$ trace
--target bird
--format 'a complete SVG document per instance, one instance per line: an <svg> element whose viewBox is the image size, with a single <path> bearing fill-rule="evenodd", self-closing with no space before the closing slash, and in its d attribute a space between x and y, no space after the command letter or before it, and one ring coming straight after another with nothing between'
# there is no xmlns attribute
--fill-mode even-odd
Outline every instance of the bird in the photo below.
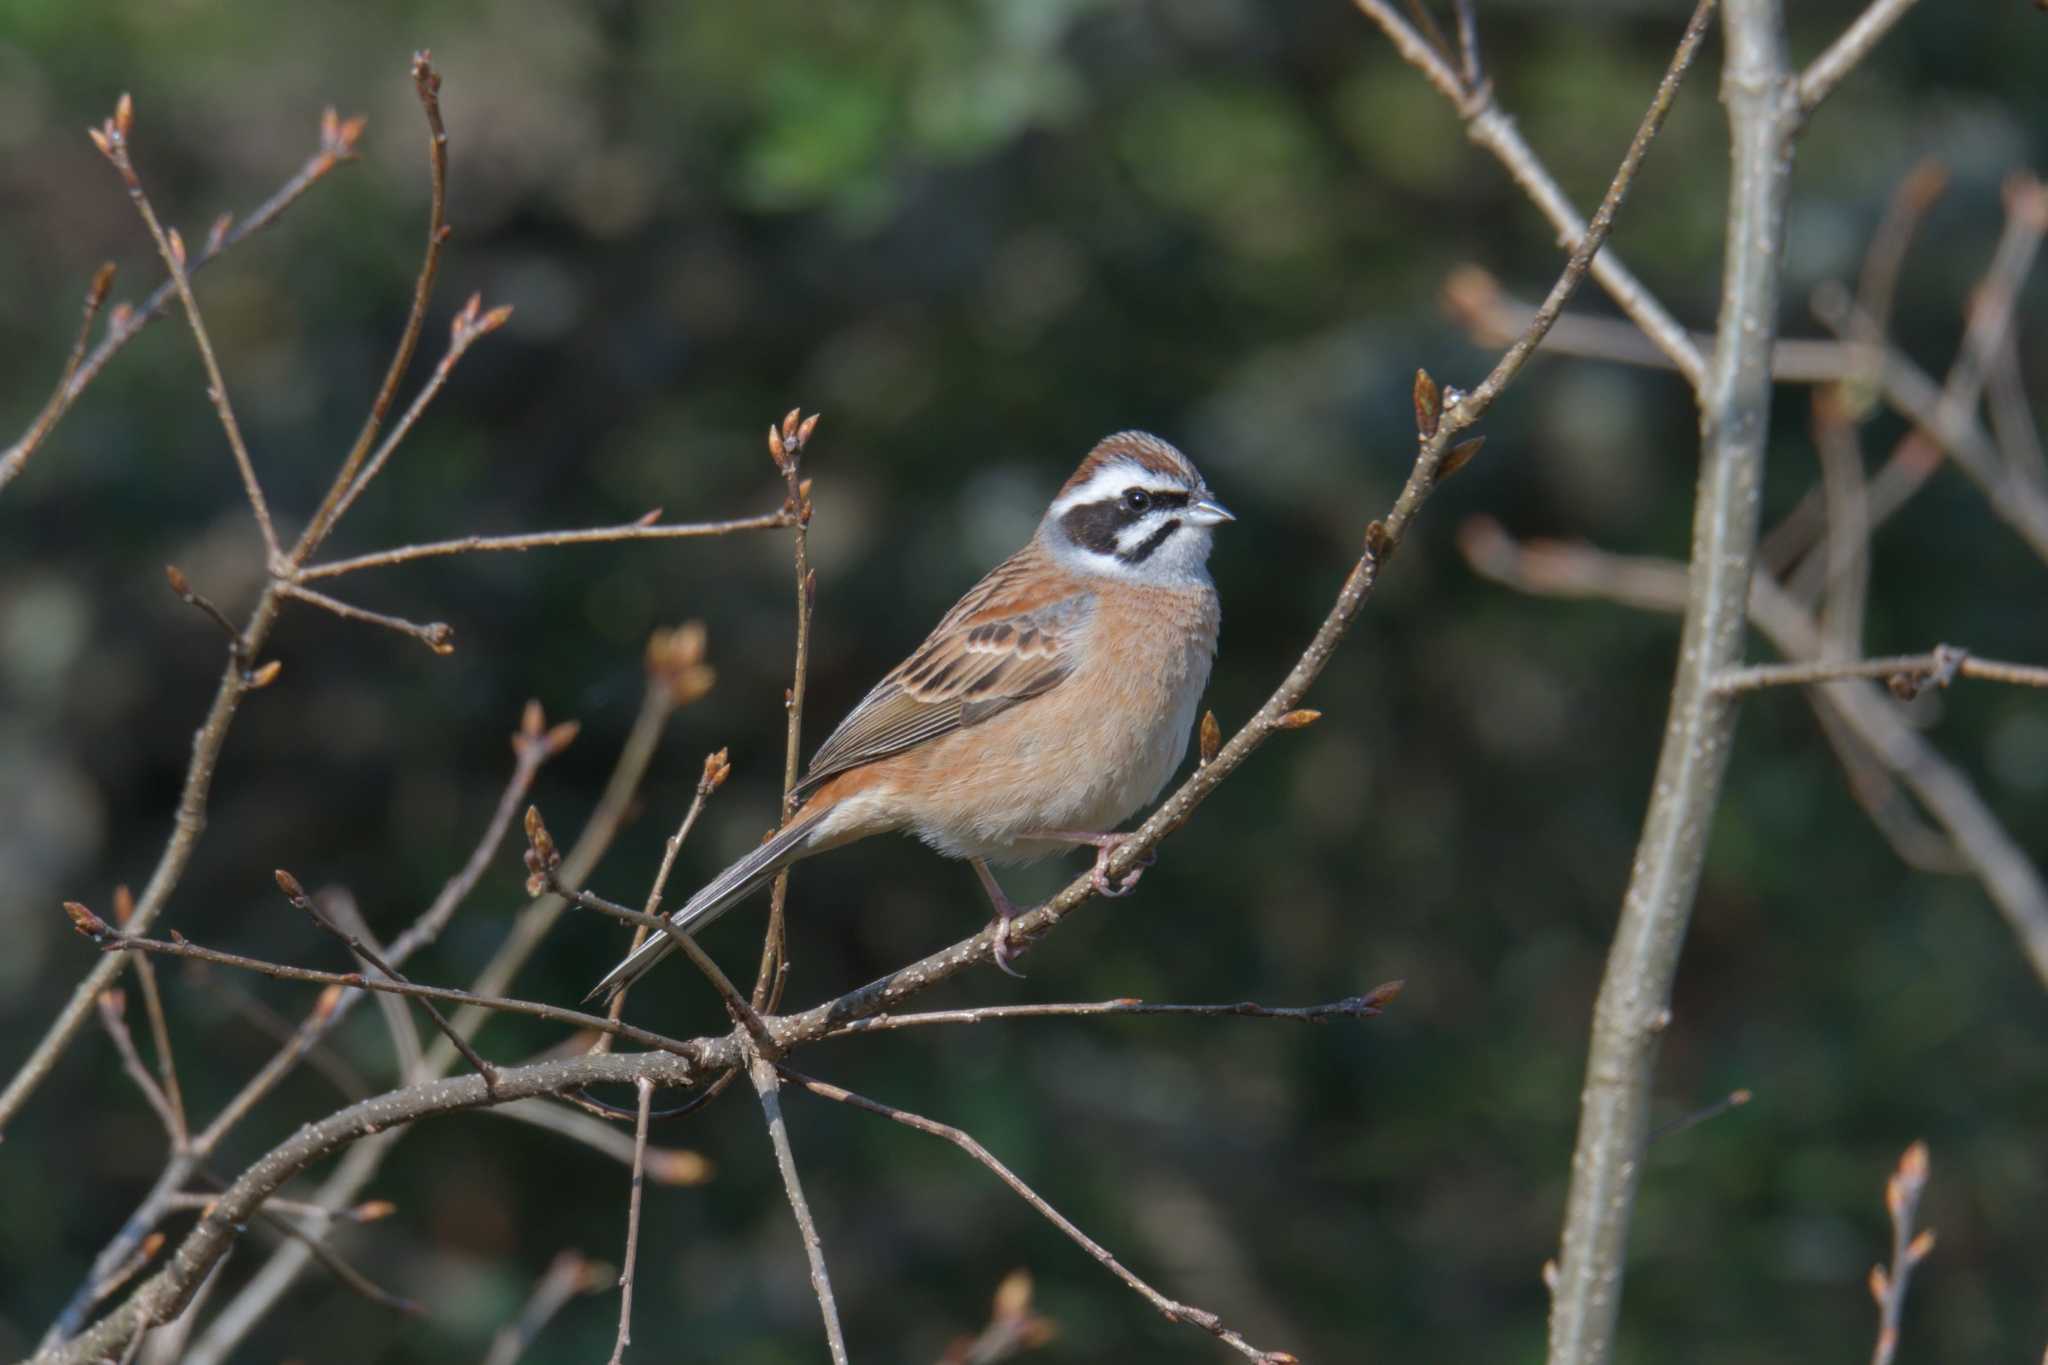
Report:
<svg viewBox="0 0 2048 1365"><path fill-rule="evenodd" d="M1093 447L1054 497L1030 540L960 598L919 647L874 686L820 745L792 797L798 804L786 825L703 887L668 919L675 931L697 932L800 860L878 833L909 832L946 857L969 861L993 906L997 965L1016 976L1010 923L1023 912L1003 891L989 865L1026 862L1079 847L1095 848L1094 886L1105 895L1125 895L1144 871L1140 866L1117 884L1106 869L1123 838L1114 828L1156 797L1182 762L1217 648L1221 606L1207 567L1214 527L1234 520L1184 453L1157 436L1134 430L1109 435ZM589 999L623 990L677 945L669 934L651 937L602 979Z"/></svg>

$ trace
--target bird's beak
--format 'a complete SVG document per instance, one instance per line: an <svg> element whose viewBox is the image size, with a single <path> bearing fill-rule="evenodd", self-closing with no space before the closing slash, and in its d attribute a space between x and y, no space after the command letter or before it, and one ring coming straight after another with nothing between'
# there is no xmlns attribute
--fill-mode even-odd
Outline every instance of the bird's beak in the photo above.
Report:
<svg viewBox="0 0 2048 1365"><path fill-rule="evenodd" d="M1211 526L1236 520L1234 515L1214 499L1205 495L1192 502L1187 509L1187 514L1190 521L1199 526Z"/></svg>

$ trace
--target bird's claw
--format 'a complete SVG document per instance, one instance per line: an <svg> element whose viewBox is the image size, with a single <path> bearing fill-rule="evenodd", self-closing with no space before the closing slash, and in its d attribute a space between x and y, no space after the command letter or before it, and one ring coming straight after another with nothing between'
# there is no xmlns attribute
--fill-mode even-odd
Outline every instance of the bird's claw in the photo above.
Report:
<svg viewBox="0 0 2048 1365"><path fill-rule="evenodd" d="M994 960L999 969L1018 980L1026 976L1012 965L1018 952L1011 932L1015 916L998 914L991 927L993 936Z"/></svg>
<svg viewBox="0 0 2048 1365"><path fill-rule="evenodd" d="M1099 845L1091 876L1092 885L1098 894L1108 898L1119 898L1130 893L1137 885L1144 871L1156 861L1156 854L1148 851L1119 884L1108 873L1108 865L1112 857L1122 847L1124 840L1119 840Z"/></svg>

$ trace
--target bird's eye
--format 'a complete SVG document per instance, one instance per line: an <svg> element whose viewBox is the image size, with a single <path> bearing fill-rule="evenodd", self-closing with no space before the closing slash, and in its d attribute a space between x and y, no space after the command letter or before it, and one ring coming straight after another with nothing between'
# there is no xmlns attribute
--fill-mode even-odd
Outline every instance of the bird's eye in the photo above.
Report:
<svg viewBox="0 0 2048 1365"><path fill-rule="evenodd" d="M1138 488L1129 488L1123 494L1120 501L1121 510L1130 514L1141 514L1151 505L1151 499L1145 490Z"/></svg>

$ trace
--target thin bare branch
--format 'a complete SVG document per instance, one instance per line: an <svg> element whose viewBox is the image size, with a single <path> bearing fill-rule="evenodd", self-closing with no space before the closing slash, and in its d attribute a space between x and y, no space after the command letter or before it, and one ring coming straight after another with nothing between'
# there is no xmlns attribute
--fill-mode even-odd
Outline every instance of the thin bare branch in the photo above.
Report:
<svg viewBox="0 0 2048 1365"><path fill-rule="evenodd" d="M1558 233L1561 244L1576 247L1589 231L1553 176L1522 137L1514 121L1496 103L1490 81L1469 89L1448 62L1434 51L1387 0L1353 0L1357 8L1384 30L1402 57L1415 66L1457 108L1466 125L1468 139L1493 154ZM1612 252L1602 252L1592 263L1593 276L1640 331L1697 390L1706 368L1701 348L1640 280Z"/></svg>
<svg viewBox="0 0 2048 1365"><path fill-rule="evenodd" d="M540 876L548 891L567 900L570 904L631 923L651 933L661 933L671 938L712 985L736 1021L744 1026L762 1048L773 1054L781 1048L760 1014L690 934L677 929L669 918L641 913L586 890L574 890L563 885L551 867ZM526 821L530 839L535 838L535 829L540 828L536 846L552 847L543 827L539 827L538 811L530 807Z"/></svg>
<svg viewBox="0 0 2048 1365"><path fill-rule="evenodd" d="M757 1057L749 1065L749 1075L758 1094L785 1189L807 1256L812 1286L818 1301L829 1350L835 1365L848 1365L847 1348L819 1236L798 1173L779 1100L779 1073L771 1063Z"/></svg>
<svg viewBox="0 0 2048 1365"><path fill-rule="evenodd" d="M1913 7L1915 0L1874 0L1857 18L1800 76L1797 84L1799 108L1802 114L1809 114L1823 102L1839 82L1858 66L1889 30Z"/></svg>
<svg viewBox="0 0 2048 1365"><path fill-rule="evenodd" d="M341 941L356 958L392 983L411 984L406 977L362 937L335 923L313 900L294 876L280 868L274 875L280 889L294 906L313 920L316 925ZM496 1068L455 1031L449 1021L428 998L420 997L421 1003L439 1030L483 1078L494 1097L497 1085Z"/></svg>
<svg viewBox="0 0 2048 1365"><path fill-rule="evenodd" d="M824 1098L870 1112L916 1130L946 1140L975 1159L1090 1256L1148 1302L1168 1321L1192 1324L1253 1361L1275 1363L1295 1360L1286 1353L1264 1351L1248 1343L1240 1334L1226 1326L1214 1313L1169 1298L1124 1266L1114 1255L1063 1215L971 1135L962 1130L874 1100L784 1067L777 1069L786 1080Z"/></svg>
<svg viewBox="0 0 2048 1365"><path fill-rule="evenodd" d="M1813 428L1822 477L1823 498L1827 514L1825 536L1826 572L1821 614L1826 657L1837 662L1862 655L1862 635L1868 594L1870 537L1868 488L1862 447L1855 425L1845 410L1839 388L1817 389L1813 396Z"/></svg>
<svg viewBox="0 0 2048 1365"><path fill-rule="evenodd" d="M649 1117L654 1086L644 1076L636 1082L638 1110L634 1137L626 1238L619 1283L621 1298L618 1327L609 1365L622 1365L625 1351L631 1340L631 1313L644 1181Z"/></svg>
<svg viewBox="0 0 2048 1365"><path fill-rule="evenodd" d="M1337 1019L1363 1020L1377 1017L1405 986L1401 980L1381 984L1368 993L1325 1004L1302 1007L1271 1007L1248 1001L1228 1004L1153 1004L1130 997L1089 1003L1056 1003L994 1006L903 1014L879 1014L835 1028L825 1036L835 1037L940 1025L969 1025L1008 1019L1118 1015L1167 1015L1201 1017L1240 1017L1285 1020L1318 1024Z"/></svg>
<svg viewBox="0 0 2048 1365"><path fill-rule="evenodd" d="M786 714L785 755L780 823L786 824L795 811L795 790L800 771L802 717L807 688L811 624L815 605L816 579L808 560L808 529L813 512L809 480L802 477L802 453L819 419L818 413L803 419L800 408L793 408L778 427L771 425L766 438L770 456L787 483L783 512L794 519L795 644L792 683L785 696ZM787 978L786 908L791 869L785 868L772 881L769 910L751 1002L757 1010L777 1010Z"/></svg>
<svg viewBox="0 0 2048 1365"><path fill-rule="evenodd" d="M179 1150L184 1140L182 1117L177 1113L141 1058L125 1020L125 994L117 989L105 992L100 996L98 1013L103 1029L113 1043L124 1069L164 1126L173 1151ZM101 1290L98 1296L103 1297L108 1290Z"/></svg>
<svg viewBox="0 0 2048 1365"><path fill-rule="evenodd" d="M651 919L657 916L668 879L681 846L693 829L709 797L729 776L731 769L727 750L721 749L706 757L691 803L676 831L666 842L662 860L642 912ZM621 1017L631 982L611 996L606 1016L616 1021ZM637 952L652 931L649 924L643 923L636 926L627 954ZM610 1048L610 1036L603 1036L596 1041L594 1048L601 1051Z"/></svg>
<svg viewBox="0 0 2048 1365"><path fill-rule="evenodd" d="M116 304L105 336L68 374L29 433L0 455L0 488L4 486L115 355L150 323L159 319L177 292L175 281L167 278L139 304ZM232 222L231 231L210 233L203 251L189 259L187 274L192 275L243 240L269 226L307 190L341 162L355 159L355 146L365 122L359 117L342 120L329 108L322 121L322 146L276 191L247 216Z"/></svg>
<svg viewBox="0 0 2048 1365"><path fill-rule="evenodd" d="M0 489L4 489L16 476L68 407L68 393L86 353L93 324L104 304L115 273L115 266L109 261L96 271L86 291L82 320L74 343L51 395L24 435L0 457Z"/></svg>
<svg viewBox="0 0 2048 1365"><path fill-rule="evenodd" d="M712 683L699 650L682 649L690 630L656 632L650 640L642 704L596 806L563 864L560 875L571 882L585 879L610 846L636 800L636 793L675 709L704 695ZM220 1365L293 1284L310 1259L300 1246L281 1246L230 1299L193 1344L186 1365ZM558 897L544 894L523 910L471 987L480 996L502 995L551 932L567 904ZM317 1201L336 1207L354 1201L376 1175L404 1128L383 1138L354 1145L319 1189ZM431 1075L442 1075L460 1056L445 1040L435 1040L422 1068ZM486 1008L465 1006L453 1016L456 1029L471 1038L493 1014ZM630 1038L627 1027L607 1021L606 1028Z"/></svg>
<svg viewBox="0 0 2048 1365"><path fill-rule="evenodd" d="M1895 702L1869 682L1845 681L1814 689L1811 695L1827 704L1885 767L1907 787L1952 839L1963 861L2007 921L2038 980L2048 988L2048 887L2026 852L2008 832L1968 778L1902 716ZM1647 610L1674 613L1683 610L1687 589L1687 567L1668 561L1617 556L1585 546L1549 542L1518 545L1489 524L1469 524L1459 538L1469 563L1483 575L1521 590L1545 595L1618 601ZM1803 605L1768 577L1759 574L1751 585L1750 618L1781 653L1796 659L1816 657L1819 651L1819 629Z"/></svg>
<svg viewBox="0 0 2048 1365"><path fill-rule="evenodd" d="M1939 645L1925 654L1851 660L1829 660L1740 667L1723 674L1715 684L1716 692L1734 694L1773 686L1808 685L1854 678L1884 679L1895 693L1909 698L1927 685L1946 687L1956 676L2034 688L2048 688L2048 667L1981 659L1956 646Z"/></svg>
<svg viewBox="0 0 2048 1365"><path fill-rule="evenodd" d="M151 1033L161 1091L170 1114L170 1131L173 1151L184 1147L189 1142L189 1131L182 1092L178 1079L166 1017L153 965L146 959L137 959L136 972ZM126 897L126 887L117 894Z"/></svg>
<svg viewBox="0 0 2048 1365"><path fill-rule="evenodd" d="M226 435L252 512L262 535L270 565L281 562L282 552L270 511L228 395L226 385L188 277L186 248L175 231L163 228L135 170L127 147L132 123L132 102L124 93L113 116L91 131L96 144L115 168L168 269L180 299L207 377L208 395Z"/></svg>
<svg viewBox="0 0 2048 1365"><path fill-rule="evenodd" d="M543 1100L525 1100L492 1108L487 1112L550 1132L586 1146L602 1155L629 1166L635 1157L633 1136L603 1120L555 1102ZM712 1175L712 1163L697 1151L685 1148L649 1147L643 1161L648 1176L660 1185L692 1186L704 1183Z"/></svg>
<svg viewBox="0 0 2048 1365"><path fill-rule="evenodd" d="M1668 1023L1671 987L1705 856L1706 831L1721 791L1736 712L1712 683L1740 659L1756 540L1772 374L1785 208L1799 116L1777 0L1729 0L1722 14L1727 57L1721 91L1729 112L1732 152L1721 307L1714 351L1700 383L1702 450L1688 601L1671 706L1655 781L1596 1006L1550 1321L1549 1365L1599 1365L1610 1358L1620 1305L1629 1223L1649 1132L1651 1079L1659 1037Z"/></svg>
<svg viewBox="0 0 2048 1365"><path fill-rule="evenodd" d="M1872 1365L1893 1365L1910 1277L1921 1261L1932 1251L1936 1241L1932 1229L1914 1234L1913 1219L1930 1172L1927 1145L1917 1141L1907 1148L1886 1186L1885 1201L1893 1231L1893 1248L1889 1272L1884 1265L1873 1266L1867 1281L1879 1311L1879 1329L1872 1356Z"/></svg>
<svg viewBox="0 0 2048 1365"><path fill-rule="evenodd" d="M497 1332L482 1365L514 1365L557 1313L574 1297L594 1293L613 1282L611 1268L570 1249L559 1253L536 1284L517 1318Z"/></svg>
<svg viewBox="0 0 2048 1365"><path fill-rule="evenodd" d="M414 354L437 277L440 257L449 235L445 214L447 137L438 102L441 78L431 65L430 53L420 50L412 59L411 74L429 131L430 209L424 256L406 323L391 363L374 398L363 427L343 461L322 502L293 550L292 563L301 565L328 535L340 514L339 502L352 486L361 465L370 452Z"/></svg>
<svg viewBox="0 0 2048 1365"><path fill-rule="evenodd" d="M453 629L444 622L434 622L423 625L398 617L361 608L290 581L280 581L276 588L279 594L319 607L341 618L378 626L417 639L436 654L445 655L453 652Z"/></svg>
<svg viewBox="0 0 2048 1365"><path fill-rule="evenodd" d="M502 305L485 312L481 311L481 296L473 293L451 322L450 345L425 384L395 426L332 507L331 519L339 521L381 472L387 462L445 386L457 363L477 341L502 327L511 318L511 305Z"/></svg>
<svg viewBox="0 0 2048 1365"><path fill-rule="evenodd" d="M305 582L427 558L472 553L519 551L560 546L631 541L702 538L748 531L780 529L792 523L787 513L780 511L764 515L725 521L663 525L642 520L610 527L491 536L470 536L451 540L406 546L344 559L310 565L299 574L299 581Z"/></svg>
<svg viewBox="0 0 2048 1365"><path fill-rule="evenodd" d="M142 952L186 958L251 971L274 978L384 992L424 1000L442 1001L496 1012L524 1014L552 1022L613 1033L652 1048L693 1056L697 1055L691 1045L623 1023L615 1024L603 1017L545 1003L355 973L334 973L292 966L202 947L185 939L157 940L120 933L102 922L99 930L89 931L104 952Z"/></svg>

